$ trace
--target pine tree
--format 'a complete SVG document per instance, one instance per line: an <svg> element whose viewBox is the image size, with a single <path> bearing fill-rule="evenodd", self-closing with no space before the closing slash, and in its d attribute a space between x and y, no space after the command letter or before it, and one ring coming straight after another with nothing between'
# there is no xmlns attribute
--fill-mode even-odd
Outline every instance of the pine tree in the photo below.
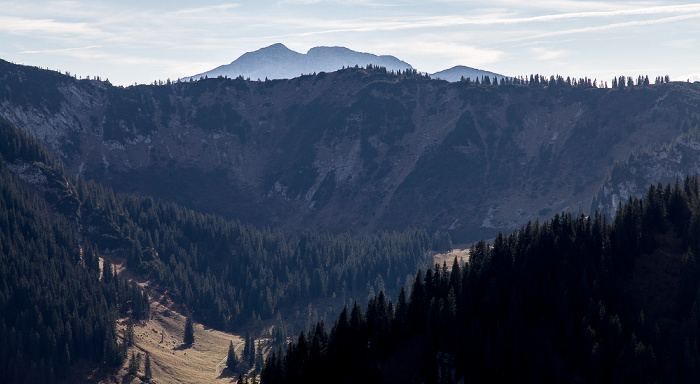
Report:
<svg viewBox="0 0 700 384"><path fill-rule="evenodd" d="M190 316L188 316L186 322L185 326L184 333L183 343L187 345L192 345L194 342L194 328L192 320Z"/></svg>
<svg viewBox="0 0 700 384"><path fill-rule="evenodd" d="M262 348L258 347L256 350L255 357L255 372L260 372L262 369L264 362L263 354L262 353Z"/></svg>
<svg viewBox="0 0 700 384"><path fill-rule="evenodd" d="M151 364L150 353L146 353L146 355L144 365L144 379L149 382L152 377Z"/></svg>
<svg viewBox="0 0 700 384"><path fill-rule="evenodd" d="M247 356L249 365L252 366L256 365L255 364L255 360L256 352L255 339L252 337L250 337L250 343L249 356Z"/></svg>
<svg viewBox="0 0 700 384"><path fill-rule="evenodd" d="M133 345L134 343L134 328L133 323L129 323L126 328L125 343L129 346Z"/></svg>
<svg viewBox="0 0 700 384"><path fill-rule="evenodd" d="M238 364L237 357L235 353L235 349L232 341L231 340L228 351L227 363L227 367L230 371L234 371L236 368Z"/></svg>
<svg viewBox="0 0 700 384"><path fill-rule="evenodd" d="M130 358L128 366L128 373L131 375L135 376L138 372L139 365L136 356L134 352L132 352L131 358Z"/></svg>

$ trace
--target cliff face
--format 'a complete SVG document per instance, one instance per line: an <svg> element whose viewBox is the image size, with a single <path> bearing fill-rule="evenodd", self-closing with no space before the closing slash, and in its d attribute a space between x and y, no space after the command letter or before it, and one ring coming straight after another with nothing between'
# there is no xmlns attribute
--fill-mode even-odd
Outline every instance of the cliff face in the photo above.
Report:
<svg viewBox="0 0 700 384"><path fill-rule="evenodd" d="M637 197L645 195L649 189L650 185L660 183L674 185L677 181L681 184L686 176L700 174L700 132L697 128L678 137L671 143L643 148L632 153L626 160L615 163L611 171L593 200L590 211L598 210L612 218L620 204L624 205L630 197Z"/></svg>
<svg viewBox="0 0 700 384"><path fill-rule="evenodd" d="M253 82L220 78L164 85L118 88L99 81L76 80L56 73L2 62L0 66L0 116L31 132L60 156L71 172L106 183L117 190L149 194L259 225L270 225L291 232L304 230L359 231L410 226L449 229L457 242L490 236L500 230L510 231L529 221L565 209L586 210L617 159L627 159L633 149L676 140L692 121L700 99L700 86L693 84L669 84L618 90L559 86L483 86L387 75L379 70L350 69L288 80Z"/></svg>

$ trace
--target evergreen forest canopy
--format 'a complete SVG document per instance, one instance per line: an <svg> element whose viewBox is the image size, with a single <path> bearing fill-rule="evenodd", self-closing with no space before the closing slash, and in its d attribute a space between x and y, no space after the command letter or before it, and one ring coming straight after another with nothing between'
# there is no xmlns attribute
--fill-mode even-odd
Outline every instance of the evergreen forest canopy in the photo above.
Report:
<svg viewBox="0 0 700 384"><path fill-rule="evenodd" d="M440 266L416 274L409 293L402 289L394 305L383 292L371 299L363 311L357 302L351 310L345 309L329 329L323 322L298 336L297 341L269 356L261 376L263 383L339 382L438 383L474 382L697 382L700 378L700 263L697 258L700 247L700 181L695 175L680 184L651 186L644 198L633 198L620 208L611 223L601 215L575 217L565 213L543 223L534 222L509 235L499 235L490 246L482 241L472 246L468 263L453 262L451 270Z"/></svg>
<svg viewBox="0 0 700 384"><path fill-rule="evenodd" d="M65 177L63 171L37 141L23 134L6 122L0 122L0 237L0 383L51 383L68 378L75 361L83 360L120 367L126 356L126 343L118 341L115 321L120 317L129 317L133 322L149 318L148 297L136 284L117 277L107 263L101 274L95 250L79 239L78 224L74 217L69 217L53 210L62 206L58 201L65 202L75 197L69 193L59 197L53 189L44 195L22 183L10 170L11 164L32 163L55 177Z"/></svg>
<svg viewBox="0 0 700 384"><path fill-rule="evenodd" d="M0 119L0 251L0 381L11 383L63 380L79 359L116 366L125 362L128 337L120 339L115 331L116 318L137 322L149 318L148 296L137 286L117 277L108 257L124 257L128 269L147 278L199 322L221 330L238 330L256 320L290 318L311 303L342 313L331 328L321 323L269 357L262 376L265 382L332 381L442 382L459 381L688 381L698 379L698 283L700 268L696 261L700 226L697 177L687 178L683 185L651 187L646 197L628 201L609 224L603 215L557 215L549 222L529 224L511 235L499 235L492 246L480 241L472 248L469 262L426 269L434 252L452 248L448 233L418 228L360 233L283 232L253 226L150 197L119 193L81 176L74 180L38 141ZM601 89L590 79L551 78L465 79L459 84L437 83L414 71L396 74L380 68L353 69L283 81L250 82L223 78L190 83L165 83L121 89L99 81L78 81L52 72L14 67L0 61L0 113L44 122L42 136L76 169L93 143L110 155L85 175L111 180L162 181L173 175L220 175L226 172L218 149L227 145L243 154L249 144L279 148L280 158L266 159L274 173L264 174L255 194L271 204L262 211L242 195L243 187L225 184L227 204L265 218L288 201L281 214L302 207L343 225L359 224L340 214L356 200L333 206L331 202L368 193L357 215L372 213L377 228L419 222L436 229L446 215L516 187L544 200L551 191L575 194L594 189L595 172L578 174L572 165L584 163L600 172L603 163L649 137L671 140L676 133L698 130L697 87L644 77L613 79L612 89ZM195 145L178 136L179 150L220 157L205 170L181 167L189 161L175 158L167 145L158 147L157 136L173 120L196 132ZM367 183L350 186L337 182L342 167L320 173L319 147L334 153L351 139L361 165L354 179ZM524 150L519 141L535 118L562 125L559 117L576 119L566 140L554 142L549 130L534 138L549 144ZM406 140L423 128L412 119L420 105L426 119L449 115L453 125L431 146ZM400 172L392 167L413 144L428 149ZM149 167L119 173L118 167L140 158L117 157L137 152ZM286 91L306 101L288 105L262 101ZM473 206L467 216L478 226L486 223ZM66 133L46 121L74 122ZM363 185L389 185L392 190L363 189ZM405 177L392 185L385 177L399 173ZM568 185L556 177L575 174L574 183ZM635 126L629 116L649 118ZM94 101L89 108L70 98ZM286 126L281 135L266 127ZM177 191L165 182L156 188ZM252 149L245 156L264 157ZM584 143L599 145L592 152ZM102 273L98 256L105 256Z"/></svg>
<svg viewBox="0 0 700 384"><path fill-rule="evenodd" d="M125 256L128 269L146 276L202 324L224 330L232 330L253 319L285 318L313 300L334 298L339 306L381 291L396 292L417 269L430 263L432 253L452 248L449 234L414 229L373 234L335 235L308 233L288 238L278 232L262 230L145 197L117 194L93 182L68 178L64 170L37 141L18 130L10 123L2 121L0 125L0 145L2 180L1 238L2 258L0 284L0 348L3 356L0 377L7 383L44 381L65 378L74 359L82 358L119 366L126 357L126 341L118 343L115 327L116 318L128 315L133 322L148 319L148 297L133 283L117 278L107 257L101 274L97 255ZM24 375L28 369L38 377Z"/></svg>

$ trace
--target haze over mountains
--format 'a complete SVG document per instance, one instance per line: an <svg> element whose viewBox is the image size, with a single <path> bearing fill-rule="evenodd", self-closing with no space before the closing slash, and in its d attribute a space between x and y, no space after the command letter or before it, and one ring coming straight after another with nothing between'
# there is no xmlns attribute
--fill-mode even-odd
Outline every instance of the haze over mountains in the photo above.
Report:
<svg viewBox="0 0 700 384"><path fill-rule="evenodd" d="M234 78L241 76L246 79L256 80L273 79L290 79L305 74L324 72L332 72L345 67L366 67L370 65L384 67L389 71L399 72L414 68L411 65L393 56L359 52L343 47L328 47L322 46L312 48L305 54L291 50L281 43L277 43L243 55L229 64L220 66L209 71L195 75L184 77L180 80L199 79L203 77L216 77L220 76ZM505 76L464 66L457 66L431 75L431 76L452 82L459 81L462 77L474 79L484 76L496 77L499 79Z"/></svg>

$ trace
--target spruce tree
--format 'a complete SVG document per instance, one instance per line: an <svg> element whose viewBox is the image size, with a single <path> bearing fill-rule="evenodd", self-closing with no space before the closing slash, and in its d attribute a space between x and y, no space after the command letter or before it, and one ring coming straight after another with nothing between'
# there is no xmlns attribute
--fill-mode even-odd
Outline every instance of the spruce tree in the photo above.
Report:
<svg viewBox="0 0 700 384"><path fill-rule="evenodd" d="M231 340L228 351L227 363L227 367L230 371L234 371L236 368L238 364L237 357L235 353L235 349L233 344Z"/></svg>
<svg viewBox="0 0 700 384"><path fill-rule="evenodd" d="M139 365L136 356L134 352L132 352L131 357L129 361L128 368L128 373L131 375L135 376L138 372Z"/></svg>
<svg viewBox="0 0 700 384"><path fill-rule="evenodd" d="M187 345L192 345L194 342L194 328L192 320L190 316L188 316L186 322L185 326L184 333L183 343Z"/></svg>
<svg viewBox="0 0 700 384"><path fill-rule="evenodd" d="M133 345L134 343L134 328L133 323L130 322L127 326L126 331L125 339L125 343L129 346Z"/></svg>
<svg viewBox="0 0 700 384"><path fill-rule="evenodd" d="M144 379L149 382L152 377L151 364L150 353L147 352L146 355L144 365Z"/></svg>

